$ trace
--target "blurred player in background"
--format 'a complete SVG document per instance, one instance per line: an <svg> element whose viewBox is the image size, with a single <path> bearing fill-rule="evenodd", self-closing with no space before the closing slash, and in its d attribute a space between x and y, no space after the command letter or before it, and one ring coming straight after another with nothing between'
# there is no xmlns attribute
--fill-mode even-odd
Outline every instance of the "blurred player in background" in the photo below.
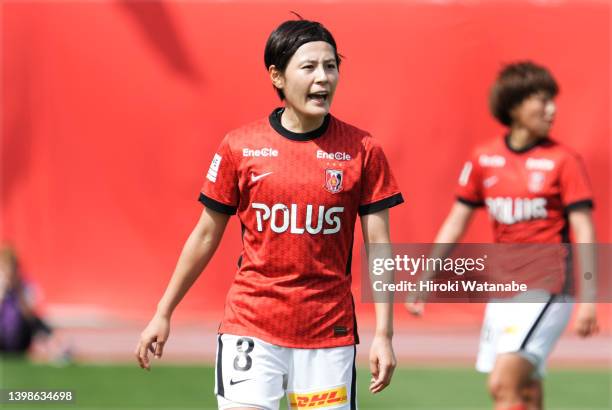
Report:
<svg viewBox="0 0 612 410"><path fill-rule="evenodd" d="M509 129L505 136L476 148L461 172L457 194L457 200L435 238L436 243L457 243L466 230L475 209L486 205L493 225L495 243L568 243L570 227L576 243L595 243L595 234L591 213L593 205L591 188L581 159L572 150L549 138L549 132L554 121L556 109L554 99L558 92L558 85L548 69L529 62L521 62L504 66L492 88L490 99L490 109L495 118ZM523 410L542 409L542 378L547 358L568 323L573 305L571 297L563 294L548 294L546 303L489 303L486 309L476 367L480 371L490 373L488 383L497 410ZM575 328L580 336L589 336L597 331L596 306L592 303L579 303ZM422 313L422 303L408 303L407 307L414 314Z"/></svg>
<svg viewBox="0 0 612 410"><path fill-rule="evenodd" d="M224 317L219 329L216 370L216 393L220 408L277 409L282 396L287 393L290 408L331 407L342 409L356 409L355 346L358 342L350 273L352 244L356 216L360 216L365 242L386 243L390 242L388 208L404 202L380 146L368 133L339 120L329 113L339 77L340 58L332 34L319 23L305 20L283 22L270 36L266 45L264 59L271 81L284 106L273 110L269 116L228 133L215 154L200 195L205 209L185 245L169 284L150 323L142 333L135 353L141 367L149 369L148 350L160 358L168 337L172 312L212 257L222 236L230 215L237 214L242 226L243 246L236 275L227 297ZM376 334L369 353L372 376L370 390L377 394L389 384L395 364L392 342L392 308L386 302L376 305Z"/></svg>
<svg viewBox="0 0 612 410"><path fill-rule="evenodd" d="M3 245L0 249L0 353L22 356L32 352L39 359L48 360L58 364L67 364L71 359L71 350L59 337L55 336L52 329L36 312L32 287L23 277L17 255L10 246Z"/></svg>

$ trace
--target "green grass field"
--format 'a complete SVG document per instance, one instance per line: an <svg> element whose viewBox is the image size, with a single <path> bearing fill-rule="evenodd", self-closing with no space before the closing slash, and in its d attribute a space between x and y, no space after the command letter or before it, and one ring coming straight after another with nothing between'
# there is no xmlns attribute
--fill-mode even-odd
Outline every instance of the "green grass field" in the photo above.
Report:
<svg viewBox="0 0 612 410"><path fill-rule="evenodd" d="M37 365L14 359L3 359L0 368L0 386L5 389L58 389L75 391L76 403L59 406L52 404L0 404L0 408L31 409L175 409L215 409L216 403L213 393L214 368L208 366L184 366L156 365L151 372L146 372L133 365L103 365L79 364L61 368L45 365ZM484 389L485 377L468 368L401 368L396 371L392 385L384 392L374 397L367 390L369 376L367 370L362 368L359 372L358 387L358 401L361 409L436 409L471 410L490 409L491 405ZM610 370L551 370L546 380L547 409L595 409L600 410L612 408L610 396L612 387Z"/></svg>

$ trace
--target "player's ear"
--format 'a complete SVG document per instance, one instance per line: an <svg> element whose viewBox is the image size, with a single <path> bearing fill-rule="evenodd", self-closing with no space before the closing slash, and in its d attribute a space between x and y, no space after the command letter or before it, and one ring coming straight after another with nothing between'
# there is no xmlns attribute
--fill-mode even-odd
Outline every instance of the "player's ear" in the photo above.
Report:
<svg viewBox="0 0 612 410"><path fill-rule="evenodd" d="M274 86L279 89L282 89L284 85L284 77L282 72L274 65L270 65L268 69L271 81Z"/></svg>

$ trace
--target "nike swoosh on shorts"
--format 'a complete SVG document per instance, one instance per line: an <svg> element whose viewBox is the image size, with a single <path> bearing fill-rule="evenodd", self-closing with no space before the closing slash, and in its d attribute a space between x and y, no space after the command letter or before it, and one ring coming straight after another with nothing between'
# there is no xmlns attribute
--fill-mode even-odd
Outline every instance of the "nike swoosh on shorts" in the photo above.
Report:
<svg viewBox="0 0 612 410"><path fill-rule="evenodd" d="M230 380L230 385L233 386L233 385L241 383L252 379L244 379L240 380L236 380L238 381Z"/></svg>

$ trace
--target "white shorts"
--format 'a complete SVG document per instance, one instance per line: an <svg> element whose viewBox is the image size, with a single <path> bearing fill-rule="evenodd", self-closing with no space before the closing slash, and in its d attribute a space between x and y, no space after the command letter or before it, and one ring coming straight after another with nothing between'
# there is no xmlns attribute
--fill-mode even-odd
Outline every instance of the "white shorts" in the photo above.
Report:
<svg viewBox="0 0 612 410"><path fill-rule="evenodd" d="M476 366L477 371L488 373L492 371L498 354L507 353L517 353L533 364L535 368L533 377L540 378L544 376L547 358L566 327L572 312L573 301L571 297L563 295L548 295L548 302L527 303L515 302L491 302L487 305L480 339L480 343Z"/></svg>
<svg viewBox="0 0 612 410"><path fill-rule="evenodd" d="M314 349L287 348L271 344L254 337L223 334L218 336L215 387L219 409L223 410L238 407L251 407L269 410L277 410L282 397L286 394L290 410L313 409L334 409L351 410L356 409L356 381L355 358L356 349L354 345L330 348Z"/></svg>

